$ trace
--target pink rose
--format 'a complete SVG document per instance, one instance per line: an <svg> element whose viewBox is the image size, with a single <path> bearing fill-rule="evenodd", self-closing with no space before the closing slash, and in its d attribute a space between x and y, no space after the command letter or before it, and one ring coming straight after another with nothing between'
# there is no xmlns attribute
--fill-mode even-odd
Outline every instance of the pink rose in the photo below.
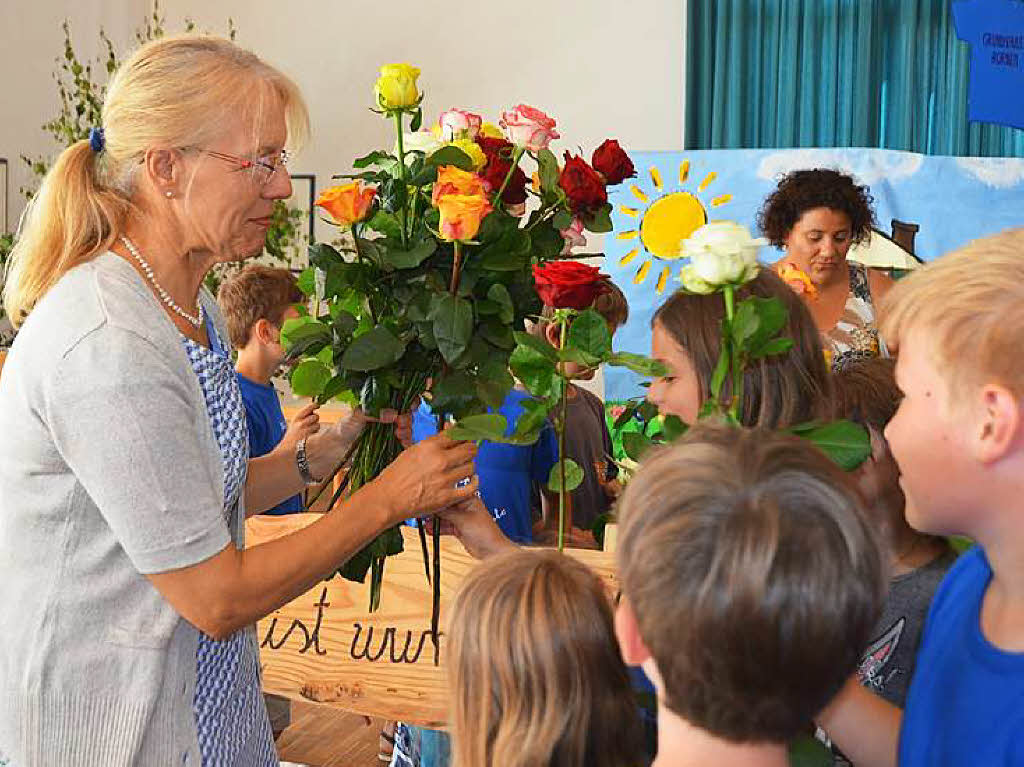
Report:
<svg viewBox="0 0 1024 767"><path fill-rule="evenodd" d="M534 152L547 148L551 141L561 136L554 130L556 122L541 111L530 106L519 104L511 110L502 113L500 124L504 129L509 140L515 145Z"/></svg>
<svg viewBox="0 0 1024 767"><path fill-rule="evenodd" d="M444 140L451 141L457 138L464 137L471 140L475 139L479 132L482 124L482 116L458 109L453 108L442 113L439 118L439 124Z"/></svg>
<svg viewBox="0 0 1024 767"><path fill-rule="evenodd" d="M564 246L560 255L569 255L574 247L581 247L586 245L587 241L583 233L584 229L582 219L576 216L568 228L559 231L564 240Z"/></svg>

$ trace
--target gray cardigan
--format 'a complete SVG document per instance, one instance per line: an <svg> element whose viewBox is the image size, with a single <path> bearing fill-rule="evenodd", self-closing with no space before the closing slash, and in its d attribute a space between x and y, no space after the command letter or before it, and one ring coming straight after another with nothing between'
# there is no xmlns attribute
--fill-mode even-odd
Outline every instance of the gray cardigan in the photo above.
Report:
<svg viewBox="0 0 1024 767"><path fill-rule="evenodd" d="M144 576L196 564L223 550L232 540L242 548L244 509L235 515L232 531L224 520L222 464L200 387L188 361L181 337L139 274L120 257L109 252L65 275L37 304L18 335L0 377L0 591L0 764L57 767L200 764L192 705L198 636ZM228 337L213 298L204 291L202 299L222 338Z"/></svg>

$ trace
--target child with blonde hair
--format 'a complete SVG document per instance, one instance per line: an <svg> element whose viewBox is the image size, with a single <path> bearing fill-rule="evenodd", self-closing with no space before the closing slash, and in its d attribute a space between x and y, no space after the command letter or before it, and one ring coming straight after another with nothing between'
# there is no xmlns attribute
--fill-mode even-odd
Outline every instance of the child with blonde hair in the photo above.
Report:
<svg viewBox="0 0 1024 767"><path fill-rule="evenodd" d="M819 717L819 724L856 765L1024 765L1024 492L1024 269L1024 230L1018 229L976 241L899 281L882 305L880 331L889 348L898 351L896 379L904 398L884 433L900 471L909 525L932 535L964 534L977 542L948 572L932 602L904 712L867 692L853 678L840 695Z"/></svg>
<svg viewBox="0 0 1024 767"><path fill-rule="evenodd" d="M453 767L633 767L643 762L636 708L627 673L615 640L609 595L599 578L580 562L554 551L522 549L499 554L477 565L465 580L452 608L447 637Z"/></svg>

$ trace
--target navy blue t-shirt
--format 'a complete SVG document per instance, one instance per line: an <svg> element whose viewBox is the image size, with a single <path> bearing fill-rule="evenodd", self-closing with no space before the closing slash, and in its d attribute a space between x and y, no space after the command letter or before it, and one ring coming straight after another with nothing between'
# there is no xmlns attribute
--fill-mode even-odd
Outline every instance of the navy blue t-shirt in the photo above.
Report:
<svg viewBox="0 0 1024 767"><path fill-rule="evenodd" d="M989 643L980 629L980 608L993 573L982 549L976 546L961 556L947 574L935 596L927 620L903 717L898 758L899 767L917 767L945 765L984 765L988 767L1024 767L1024 652L1006 652Z"/></svg>
<svg viewBox="0 0 1024 767"><path fill-rule="evenodd" d="M250 457L254 458L265 455L270 452L279 444L287 429L287 425L276 390L271 386L253 381L236 373L246 411L250 451ZM274 515L282 515L303 511L302 495L296 495L263 513Z"/></svg>
<svg viewBox="0 0 1024 767"><path fill-rule="evenodd" d="M558 457L557 441L553 429L546 423L537 442L529 446L519 446L482 441L475 460L482 500L506 536L519 543L533 542L531 511L531 491L533 482L546 483L550 472ZM413 416L413 441L418 442L436 433L436 420L426 403L422 403ZM511 433L523 411L520 403L530 395L513 389L506 398L499 411L508 421L507 435Z"/></svg>

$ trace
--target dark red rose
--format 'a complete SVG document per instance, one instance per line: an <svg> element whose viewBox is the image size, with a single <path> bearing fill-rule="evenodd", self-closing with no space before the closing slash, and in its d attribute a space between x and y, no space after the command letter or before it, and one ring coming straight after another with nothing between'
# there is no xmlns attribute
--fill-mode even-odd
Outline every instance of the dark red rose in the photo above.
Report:
<svg viewBox="0 0 1024 767"><path fill-rule="evenodd" d="M592 156L592 164L594 169L605 177L607 184L612 185L620 184L623 180L636 176L636 170L630 158L620 146L617 140L607 139L594 152Z"/></svg>
<svg viewBox="0 0 1024 767"><path fill-rule="evenodd" d="M511 167L511 162L495 156L490 158L487 164L481 173L486 188L492 193L496 193L504 181ZM521 168L516 167L502 195L502 202L508 205L517 205L525 202L527 197L526 188L529 179Z"/></svg>
<svg viewBox="0 0 1024 767"><path fill-rule="evenodd" d="M499 156L508 163L510 161L513 150L513 145L503 138L490 137L479 134L475 140L489 161L495 156Z"/></svg>
<svg viewBox="0 0 1024 767"><path fill-rule="evenodd" d="M565 152L565 163L559 179L559 184L566 193L572 212L584 214L589 213L603 206L607 201L607 194L603 178L580 157Z"/></svg>
<svg viewBox="0 0 1024 767"><path fill-rule="evenodd" d="M570 308L581 310L589 308L597 296L607 292L608 275L602 274L598 268L573 261L557 261L533 268L536 290L543 303L554 308Z"/></svg>

